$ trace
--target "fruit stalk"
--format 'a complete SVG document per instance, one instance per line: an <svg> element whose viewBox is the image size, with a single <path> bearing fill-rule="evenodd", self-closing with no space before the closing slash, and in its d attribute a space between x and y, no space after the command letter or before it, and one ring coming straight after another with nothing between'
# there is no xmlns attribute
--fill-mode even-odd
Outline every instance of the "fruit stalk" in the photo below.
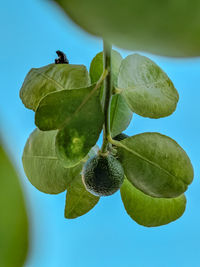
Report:
<svg viewBox="0 0 200 267"><path fill-rule="evenodd" d="M103 42L104 68L104 72L105 70L107 71L107 75L104 81L104 99L103 104L104 118L103 137L103 143L101 149L101 154L103 154L107 153L108 138L110 137L110 106L112 94L112 90L111 71L111 53L112 45L108 43L104 40Z"/></svg>

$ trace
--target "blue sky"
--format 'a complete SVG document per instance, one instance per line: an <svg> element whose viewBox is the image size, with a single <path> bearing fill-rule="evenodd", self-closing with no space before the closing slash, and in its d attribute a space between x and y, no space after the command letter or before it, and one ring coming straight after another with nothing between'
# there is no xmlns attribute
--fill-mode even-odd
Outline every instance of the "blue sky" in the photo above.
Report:
<svg viewBox="0 0 200 267"><path fill-rule="evenodd" d="M33 0L2 1L0 5L0 31L1 35L0 48L0 123L8 149L21 175L21 180L25 193L31 226L31 244L29 257L25 267L98 267L102 266L107 267L113 266L118 267L200 267L199 249L200 245L200 185L199 180L200 166L200 118L200 58L190 59L174 59L148 55L153 60L162 67L172 80L180 95L179 103L176 111L172 116L157 120L147 119L134 115L131 123L126 132L130 135L146 131L158 131L175 139L186 151L190 157L194 167L195 175L194 181L187 192L187 208L185 214L177 221L168 225L156 228L146 228L138 225L128 217L121 201L119 192L110 197L102 198L96 207L86 215L75 220L67 220L63 217L65 198L65 193L54 196L44 194L38 191L29 183L24 174L21 162L22 151L27 138L34 128L34 112L25 109L19 98L19 90L26 74L33 67L40 67L53 62L56 56L55 51L59 49L65 51L70 62L74 64L84 64L89 68L90 61L102 48L102 41L89 35L76 26L54 6L45 1ZM117 49L125 56L131 53Z"/></svg>

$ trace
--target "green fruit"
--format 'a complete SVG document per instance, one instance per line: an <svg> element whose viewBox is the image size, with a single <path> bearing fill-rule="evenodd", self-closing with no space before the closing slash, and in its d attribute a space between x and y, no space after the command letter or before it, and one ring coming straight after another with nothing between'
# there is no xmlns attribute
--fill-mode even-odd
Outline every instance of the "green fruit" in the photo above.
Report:
<svg viewBox="0 0 200 267"><path fill-rule="evenodd" d="M123 168L119 161L109 154L109 155L104 156L100 155L96 155L89 159L86 163L83 168L82 177L83 182L87 190L91 193L97 196L106 196L114 194L120 187L122 185L124 178L124 173Z"/></svg>

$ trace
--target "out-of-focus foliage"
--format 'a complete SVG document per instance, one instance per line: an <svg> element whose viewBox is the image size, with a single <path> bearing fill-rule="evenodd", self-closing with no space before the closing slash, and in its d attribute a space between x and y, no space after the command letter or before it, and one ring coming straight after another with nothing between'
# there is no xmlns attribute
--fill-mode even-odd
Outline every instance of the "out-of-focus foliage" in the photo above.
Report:
<svg viewBox="0 0 200 267"><path fill-rule="evenodd" d="M162 55L183 57L188 56L200 56L200 0L170 0L166 1L156 0L86 0L53 0L58 3L72 20L88 32L101 37L114 44L122 48L133 50L139 50Z"/></svg>
<svg viewBox="0 0 200 267"><path fill-rule="evenodd" d="M22 190L15 170L2 146L1 139L0 142L0 267L22 267L26 258L28 250L28 220Z"/></svg>

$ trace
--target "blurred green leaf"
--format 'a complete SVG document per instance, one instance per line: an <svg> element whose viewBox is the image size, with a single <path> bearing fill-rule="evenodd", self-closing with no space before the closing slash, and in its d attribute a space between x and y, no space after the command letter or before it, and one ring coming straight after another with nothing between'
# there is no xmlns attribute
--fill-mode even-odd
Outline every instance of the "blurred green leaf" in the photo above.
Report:
<svg viewBox="0 0 200 267"><path fill-rule="evenodd" d="M60 64L50 64L40 68L35 68L31 69L25 78L24 82L20 91L20 97L22 101L26 107L35 111L41 99L48 94L55 91L59 91L65 89L74 89L89 86L90 84L90 78L87 70L84 65Z"/></svg>
<svg viewBox="0 0 200 267"><path fill-rule="evenodd" d="M15 170L3 148L0 140L0 201L0 262L0 266L5 267L21 267L25 261L27 255L28 249L28 221L24 199L20 183L17 175Z"/></svg>
<svg viewBox="0 0 200 267"><path fill-rule="evenodd" d="M154 198L147 195L138 190L126 179L120 189L122 201L127 212L130 217L139 224L144 226L151 227L159 226L167 224L178 219L184 213L186 205L186 199L184 195L182 195L176 198L172 198L168 199L164 198Z"/></svg>
<svg viewBox="0 0 200 267"><path fill-rule="evenodd" d="M118 87L122 90L121 95L124 97L132 111L144 117L157 118L168 116L173 113L176 107L179 97L178 93L175 88L173 84L166 74L152 61L146 57L135 54L126 57L122 62L119 73L118 80Z"/></svg>
<svg viewBox="0 0 200 267"><path fill-rule="evenodd" d="M125 2L121 0L100 0L72 0L53 0L58 3L72 20L84 29L92 34L97 35L114 44L122 48L133 50L142 50L147 52L169 56L200 56L200 24L199 20L200 14L200 1L196 0L185 0L187 1L177 0L162 1L154 0L126 0Z"/></svg>
<svg viewBox="0 0 200 267"><path fill-rule="evenodd" d="M22 160L25 173L30 182L34 186L39 190L45 193L53 194L57 194L66 190L67 186L72 182L73 176L79 174L82 168L82 163L79 168L75 168L70 169L64 168L58 159L55 150L55 138L58 131L51 131L45 132L35 129L30 136L27 141L24 150Z"/></svg>
<svg viewBox="0 0 200 267"><path fill-rule="evenodd" d="M187 190L188 185L193 181L193 169L190 160L184 150L172 139L158 133L143 133L124 139L118 143L118 155L124 169L125 174L127 178L135 187L144 192L144 193L153 197L166 198L173 198L178 196Z"/></svg>
<svg viewBox="0 0 200 267"><path fill-rule="evenodd" d="M132 118L132 112L124 100L121 95L117 94L112 97L111 101L110 116L110 127L112 135L113 136L114 136L120 133L126 129L130 123L130 122ZM89 71L92 83L93 82L97 82L101 76L101 75L103 71L103 52L99 52L93 59L90 66L90 71ZM121 55L116 51L112 49L111 58L111 74L113 85L113 90L114 90L117 83L118 75L120 66L122 59ZM103 98L103 94L102 92L101 98ZM102 85L102 89L103 91L103 87Z"/></svg>
<svg viewBox="0 0 200 267"><path fill-rule="evenodd" d="M98 203L99 199L99 197L97 197L88 192L82 182L81 175L79 174L73 181L67 189L66 203L65 208L65 217L69 219L77 218L78 217L83 215L88 212Z"/></svg>

